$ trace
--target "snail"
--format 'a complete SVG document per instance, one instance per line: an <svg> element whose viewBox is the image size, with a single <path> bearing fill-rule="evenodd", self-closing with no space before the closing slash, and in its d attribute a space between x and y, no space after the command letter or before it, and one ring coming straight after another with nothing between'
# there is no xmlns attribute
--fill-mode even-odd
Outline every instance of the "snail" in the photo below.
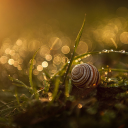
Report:
<svg viewBox="0 0 128 128"><path fill-rule="evenodd" d="M72 84L76 86L76 87L81 89L84 88L84 89L87 88L93 87L97 87L97 86L100 82L100 75L96 67L90 64L84 63L83 64L79 64L74 67L71 72L71 76Z"/></svg>

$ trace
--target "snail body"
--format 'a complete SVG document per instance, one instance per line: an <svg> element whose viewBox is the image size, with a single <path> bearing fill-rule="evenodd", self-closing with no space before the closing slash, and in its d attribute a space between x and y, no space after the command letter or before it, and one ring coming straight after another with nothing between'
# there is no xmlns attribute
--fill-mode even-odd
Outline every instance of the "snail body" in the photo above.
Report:
<svg viewBox="0 0 128 128"><path fill-rule="evenodd" d="M72 70L71 75L72 84L79 88L84 88L97 87L97 86L100 82L100 75L96 67L90 64L84 63L83 64L79 64L75 66Z"/></svg>

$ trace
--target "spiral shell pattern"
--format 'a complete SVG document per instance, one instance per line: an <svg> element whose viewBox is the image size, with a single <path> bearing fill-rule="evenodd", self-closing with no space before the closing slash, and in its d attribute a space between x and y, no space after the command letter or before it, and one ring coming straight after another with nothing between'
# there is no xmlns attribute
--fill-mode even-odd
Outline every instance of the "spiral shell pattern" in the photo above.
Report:
<svg viewBox="0 0 128 128"><path fill-rule="evenodd" d="M73 85L74 85L79 88L87 88L97 86L100 82L100 75L96 67L90 64L84 63L83 64L79 64L75 66L72 70L71 74L71 78Z"/></svg>

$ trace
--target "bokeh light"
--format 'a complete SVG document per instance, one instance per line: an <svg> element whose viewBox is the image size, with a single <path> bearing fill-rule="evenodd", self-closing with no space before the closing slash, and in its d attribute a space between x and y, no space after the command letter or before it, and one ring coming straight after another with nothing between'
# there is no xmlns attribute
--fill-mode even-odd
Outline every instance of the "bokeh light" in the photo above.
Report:
<svg viewBox="0 0 128 128"><path fill-rule="evenodd" d="M9 59L8 61L9 65L13 65L14 64L14 60L13 59Z"/></svg>
<svg viewBox="0 0 128 128"><path fill-rule="evenodd" d="M42 71L43 69L42 65L38 65L37 68L38 71Z"/></svg>
<svg viewBox="0 0 128 128"><path fill-rule="evenodd" d="M21 46L23 42L22 41L21 39L18 39L16 42L17 45L20 46Z"/></svg>
<svg viewBox="0 0 128 128"><path fill-rule="evenodd" d="M52 56L49 54L48 53L45 57L45 58L47 61L51 61L52 60Z"/></svg>
<svg viewBox="0 0 128 128"><path fill-rule="evenodd" d="M19 64L18 61L14 61L14 62L13 66L16 67L18 67Z"/></svg>
<svg viewBox="0 0 128 128"><path fill-rule="evenodd" d="M10 50L9 53L12 57L13 56L15 55L15 50Z"/></svg>
<svg viewBox="0 0 128 128"><path fill-rule="evenodd" d="M86 42L82 41L80 41L78 46L76 50L77 55L78 54L82 54L87 52L88 50L88 44L87 46Z"/></svg>
<svg viewBox="0 0 128 128"><path fill-rule="evenodd" d="M42 64L42 65L44 68L48 67L48 62L47 61L43 61Z"/></svg>
<svg viewBox="0 0 128 128"><path fill-rule="evenodd" d="M50 50L57 50L61 47L62 43L61 39L57 37L52 37L49 42Z"/></svg>
<svg viewBox="0 0 128 128"><path fill-rule="evenodd" d="M22 69L21 65L18 65L17 68L18 70L22 70Z"/></svg>
<svg viewBox="0 0 128 128"><path fill-rule="evenodd" d="M34 69L33 72L34 75L38 75L39 73L40 72L36 69Z"/></svg>
<svg viewBox="0 0 128 128"><path fill-rule="evenodd" d="M123 32L120 36L120 41L125 44L128 44L128 32Z"/></svg>
<svg viewBox="0 0 128 128"><path fill-rule="evenodd" d="M7 48L5 51L6 54L9 54L10 52L10 48Z"/></svg>
<svg viewBox="0 0 128 128"><path fill-rule="evenodd" d="M62 56L59 54L55 55L54 56L53 63L57 65L59 65L61 62Z"/></svg>
<svg viewBox="0 0 128 128"><path fill-rule="evenodd" d="M40 50L40 54L43 58L44 57L48 54L50 54L50 51L48 47L49 46L43 45Z"/></svg>
<svg viewBox="0 0 128 128"><path fill-rule="evenodd" d="M67 54L71 51L70 50L69 46L66 45L62 47L61 50L63 54Z"/></svg>
<svg viewBox="0 0 128 128"><path fill-rule="evenodd" d="M118 16L123 16L124 17L128 16L128 9L125 7L119 7L116 12Z"/></svg>
<svg viewBox="0 0 128 128"><path fill-rule="evenodd" d="M7 63L7 58L8 60L7 56L3 56L0 58L0 62L3 64Z"/></svg>

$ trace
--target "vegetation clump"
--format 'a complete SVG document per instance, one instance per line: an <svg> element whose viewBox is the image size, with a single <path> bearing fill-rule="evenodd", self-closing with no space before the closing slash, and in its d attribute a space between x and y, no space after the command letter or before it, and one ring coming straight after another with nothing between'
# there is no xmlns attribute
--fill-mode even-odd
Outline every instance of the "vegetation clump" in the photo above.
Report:
<svg viewBox="0 0 128 128"><path fill-rule="evenodd" d="M108 50L98 51L94 52L90 52L76 56L75 55L76 50L83 32L85 22L85 18L82 25L82 26L75 41L74 50L72 54L71 58L55 75L51 76L46 72L43 73L44 81L43 79L43 84L41 88L37 88L36 84L34 83L32 78L33 62L39 49L36 51L30 63L29 72L29 81L30 85L27 85L23 82L10 76L9 75L9 79L13 82L14 85L27 89L30 94L29 95L22 94L20 97L17 90L15 90L15 95L16 99L7 103L4 102L2 106L0 106L0 126L4 128L8 127L13 128L27 128L29 127L34 128L38 128L42 127L47 128L51 127L54 128L83 128L81 127L98 128L111 128L115 127L120 128L124 128L128 127L128 122L127 124L128 116L128 80L127 75L124 75L128 70L120 69L112 69L107 66L107 68L103 68L99 69L101 76L101 81L100 85L96 88L92 90L91 88L83 89L79 89L72 85L70 74L72 65L80 64L82 59L90 55L96 55L116 53L123 54L128 54L127 52ZM117 72L117 76L109 75L113 72Z"/></svg>

